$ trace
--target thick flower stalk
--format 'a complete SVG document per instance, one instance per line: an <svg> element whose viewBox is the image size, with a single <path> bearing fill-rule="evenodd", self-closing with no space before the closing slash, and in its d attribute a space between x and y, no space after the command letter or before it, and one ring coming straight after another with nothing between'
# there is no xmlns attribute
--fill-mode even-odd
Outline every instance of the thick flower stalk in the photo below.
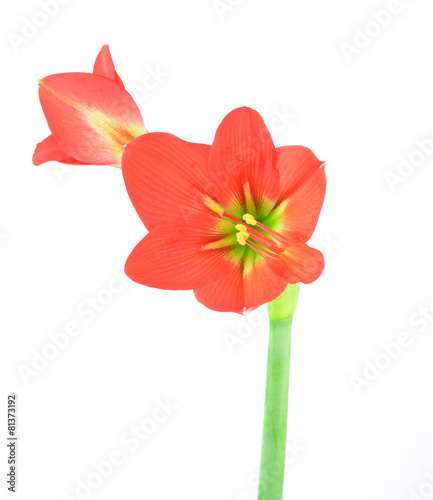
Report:
<svg viewBox="0 0 433 500"><path fill-rule="evenodd" d="M310 283L319 277L324 267L323 255L306 244L314 231L324 198L326 182L324 166L309 149L301 146L275 147L261 116L254 110L244 107L230 112L218 128L212 146L186 142L168 133L147 133L126 146L122 161L122 170L127 191L138 214L149 232L133 251L126 262L125 271L130 278L141 284L162 289L193 289L197 299L211 310L245 313L277 298L290 283Z"/></svg>
<svg viewBox="0 0 433 500"><path fill-rule="evenodd" d="M260 471L258 500L281 500L283 493L285 462L288 406L291 345L291 335L292 319L295 312L300 288L300 283L288 285L287 289L276 299L268 304L270 328L267 369L265 403Z"/></svg>
<svg viewBox="0 0 433 500"><path fill-rule="evenodd" d="M37 146L33 158L33 164L38 165L48 161L56 161L69 164L103 164L120 166L125 145L146 132L145 126L139 110L133 99L125 89L122 81L115 70L108 46L104 45L95 62L93 73L68 73L51 75L40 80L39 97L51 134Z"/></svg>

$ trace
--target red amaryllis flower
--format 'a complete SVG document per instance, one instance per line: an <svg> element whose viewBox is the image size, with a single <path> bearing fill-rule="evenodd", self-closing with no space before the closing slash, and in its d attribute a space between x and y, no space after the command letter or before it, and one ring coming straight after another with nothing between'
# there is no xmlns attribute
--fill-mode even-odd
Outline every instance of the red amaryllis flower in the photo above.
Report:
<svg viewBox="0 0 433 500"><path fill-rule="evenodd" d="M97 164L120 165L125 144L146 132L140 112L132 97L125 89L122 81L115 70L108 46L104 45L94 64L93 74L85 73L69 73L52 75L40 80L39 95L43 110L52 134L37 145L33 158L33 164L38 165L48 161L56 161L69 164Z"/></svg>
<svg viewBox="0 0 433 500"><path fill-rule="evenodd" d="M138 214L149 232L135 248L126 262L125 272L134 281L149 286L164 289L193 289L197 299L211 310L244 313L278 297L289 283L310 283L319 277L324 267L323 255L306 244L314 231L324 198L326 183L324 164L307 148L300 146L275 147L261 116L254 110L245 107L229 112L218 129L212 146L190 143L166 133L152 133L141 136L126 147L122 160L122 169L127 191Z"/></svg>

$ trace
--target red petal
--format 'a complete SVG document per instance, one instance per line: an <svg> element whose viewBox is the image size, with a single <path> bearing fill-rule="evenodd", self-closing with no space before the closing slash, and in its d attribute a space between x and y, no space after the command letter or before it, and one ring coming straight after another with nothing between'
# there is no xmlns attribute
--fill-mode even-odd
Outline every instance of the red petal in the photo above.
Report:
<svg viewBox="0 0 433 500"><path fill-rule="evenodd" d="M277 148L277 160L276 165L280 172L280 187L281 191L278 203L286 201L286 206L284 211L282 232L284 232L284 227L291 231L299 232L305 242L310 239L316 226L325 195L326 187L326 177L324 167L324 163L318 160L311 150L302 146L286 146Z"/></svg>
<svg viewBox="0 0 433 500"><path fill-rule="evenodd" d="M279 275L273 272L264 260L260 260L248 273L244 275L243 267L237 268L224 276L220 279L206 286L194 290L197 300L212 310L224 312L234 312L243 314L256 308L263 304L275 299L284 291L287 285L287 281Z"/></svg>
<svg viewBox="0 0 433 500"><path fill-rule="evenodd" d="M125 87L121 79L115 70L114 64L111 55L108 45L105 44L102 48L97 57L94 64L93 73L102 76L112 79L114 81L123 88Z"/></svg>
<svg viewBox="0 0 433 500"><path fill-rule="evenodd" d="M269 261L269 268L283 278L286 283L311 283L317 279L321 274L324 268L324 258L321 252L309 246L301 241L293 239L292 245L279 257L278 261ZM291 234L288 232L285 237Z"/></svg>
<svg viewBox="0 0 433 500"><path fill-rule="evenodd" d="M251 192L255 207L256 214L263 218L270 210L277 200L279 193L279 172L274 166L276 155L275 148L268 130L261 116L251 108L243 107L230 112L224 119L217 130L209 158L209 176L212 189L221 204L230 212L255 212L248 203L248 192Z"/></svg>
<svg viewBox="0 0 433 500"><path fill-rule="evenodd" d="M168 220L177 218L185 213L208 213L209 209L205 208L204 201L206 196L211 197L207 172L207 164L210 146L186 142L173 135L165 133L149 133L138 138L127 146L122 161L122 168L125 184L130 198L138 214L145 225L149 230Z"/></svg>
<svg viewBox="0 0 433 500"><path fill-rule="evenodd" d="M201 215L179 217L159 226L151 231L135 248L129 257L125 265L125 272L133 280L144 285L162 289L183 290L199 287L216 280L234 268L236 264L227 258L227 247L215 250L203 250L204 245L219 240L222 236L216 231L220 220L215 215Z"/></svg>
<svg viewBox="0 0 433 500"><path fill-rule="evenodd" d="M144 124L139 111L133 99L126 91L113 81L102 76L83 73L68 73L49 76L40 81L39 93L41 104L51 131L62 149L69 155L84 163L91 164L119 164L124 150L122 146L145 132Z"/></svg>
<svg viewBox="0 0 433 500"><path fill-rule="evenodd" d="M76 160L64 152L54 138L53 135L50 135L40 143L37 144L32 160L34 165L39 165L46 162L51 161L57 161L63 163L74 165L83 164L83 163Z"/></svg>

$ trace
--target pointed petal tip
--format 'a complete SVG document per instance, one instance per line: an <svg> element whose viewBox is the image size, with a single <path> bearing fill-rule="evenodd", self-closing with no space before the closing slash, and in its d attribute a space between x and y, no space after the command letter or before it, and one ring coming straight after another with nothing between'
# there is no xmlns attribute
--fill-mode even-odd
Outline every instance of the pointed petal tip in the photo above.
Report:
<svg viewBox="0 0 433 500"><path fill-rule="evenodd" d="M32 157L32 161L33 165L38 166L46 162L46 161L50 161L48 156L44 154L44 150L46 149L46 144L52 141L47 137L42 141L36 144Z"/></svg>
<svg viewBox="0 0 433 500"><path fill-rule="evenodd" d="M119 85L124 88L124 85L120 77L116 71L108 44L104 44L101 49L96 58L93 69L93 73L99 75L104 76L115 81Z"/></svg>
<svg viewBox="0 0 433 500"><path fill-rule="evenodd" d="M32 156L32 164L36 166L42 165L40 164L43 162L38 161L38 155L36 153L37 147L36 145L35 150Z"/></svg>
<svg viewBox="0 0 433 500"><path fill-rule="evenodd" d="M107 56L111 58L111 53L108 44L104 44L101 48L99 52L97 57L105 57Z"/></svg>
<svg viewBox="0 0 433 500"><path fill-rule="evenodd" d="M325 168L327 166L328 162L327 160L322 162L321 161L320 168Z"/></svg>

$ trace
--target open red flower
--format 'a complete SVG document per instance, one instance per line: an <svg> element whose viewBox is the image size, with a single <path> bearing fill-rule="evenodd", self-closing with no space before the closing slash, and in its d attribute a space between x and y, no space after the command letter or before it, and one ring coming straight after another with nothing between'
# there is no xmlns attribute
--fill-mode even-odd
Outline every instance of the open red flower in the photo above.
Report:
<svg viewBox="0 0 433 500"><path fill-rule="evenodd" d="M197 299L211 310L244 313L276 298L284 291L288 283L310 283L319 277L324 267L323 255L306 244L314 231L325 195L326 181L323 163L307 148L300 146L275 147L261 116L254 110L245 107L236 109L227 115L217 130L212 146L186 142L168 133L152 133L141 136L126 147L122 160L122 169L127 191L138 214L149 232L135 248L126 262L125 272L134 281L149 286L164 289L193 289Z"/></svg>
<svg viewBox="0 0 433 500"><path fill-rule="evenodd" d="M37 145L33 158L33 164L38 165L48 161L56 161L69 164L97 164L120 165L125 144L146 132L140 112L132 97L125 89L122 81L115 70L108 46L104 45L94 64L93 74L85 73L68 73L51 75L40 80L39 97L47 121L52 134Z"/></svg>

